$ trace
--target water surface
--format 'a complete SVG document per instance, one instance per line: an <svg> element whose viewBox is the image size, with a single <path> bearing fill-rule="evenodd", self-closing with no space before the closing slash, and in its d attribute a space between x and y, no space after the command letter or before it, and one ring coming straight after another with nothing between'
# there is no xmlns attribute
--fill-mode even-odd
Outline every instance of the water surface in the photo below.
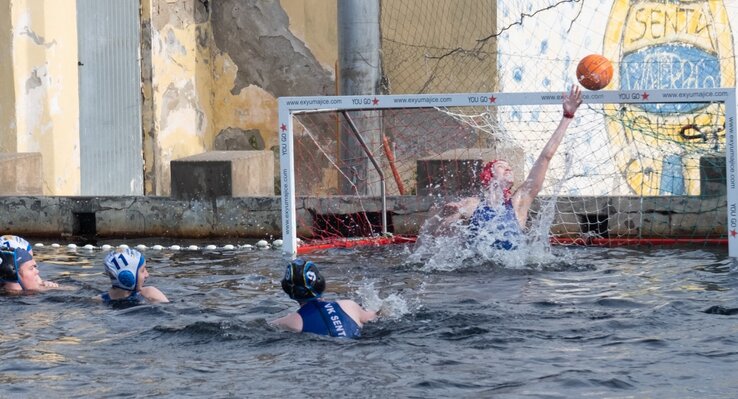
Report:
<svg viewBox="0 0 738 399"><path fill-rule="evenodd" d="M0 336L0 397L265 397L309 396L318 397L353 397L638 398L734 398L738 383L738 329L737 270L723 248L612 249L555 247L550 257L535 264L511 267L490 262L453 264L431 269L406 246L323 251L312 255L328 281L329 298L348 297L380 309L386 316L365 328L361 340L341 340L283 332L270 327L266 322L296 308L278 286L283 270L280 252L272 250L146 250L151 282L174 302L115 311L89 299L110 285L101 265L104 251L35 248L43 277L76 288L34 295L0 297L3 332Z"/></svg>

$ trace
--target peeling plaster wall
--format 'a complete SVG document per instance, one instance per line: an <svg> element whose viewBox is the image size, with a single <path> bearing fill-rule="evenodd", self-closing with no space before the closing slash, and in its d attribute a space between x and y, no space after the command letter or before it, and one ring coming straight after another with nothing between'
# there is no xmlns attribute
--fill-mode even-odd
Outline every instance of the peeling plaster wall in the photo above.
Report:
<svg viewBox="0 0 738 399"><path fill-rule="evenodd" d="M335 93L333 72L336 56L335 3L312 0L305 4L294 0L284 2L296 16L299 37L290 30L291 20L278 1L222 0L215 2L196 0L143 0L142 5L142 56L144 115L145 194L170 195L170 165L172 160L212 150L217 139L234 143L258 143L256 147L230 149L277 149L277 97L287 95L329 95ZM305 40L312 40L320 58L315 55ZM314 24L321 29L311 29Z"/></svg>
<svg viewBox="0 0 738 399"><path fill-rule="evenodd" d="M144 57L143 73L144 79L144 117L145 190L146 194L170 195L170 161L209 150L214 139L212 132L212 78L209 43L210 32L208 10L204 2L197 0L144 0L142 4L144 35L144 43L150 39L150 53ZM144 45L144 50L148 50L148 46Z"/></svg>
<svg viewBox="0 0 738 399"><path fill-rule="evenodd" d="M12 22L10 12L11 7L10 0L0 0L0 60L5 60L0 62L0 152L6 153L15 152L17 145L15 103L13 60L12 55Z"/></svg>
<svg viewBox="0 0 738 399"><path fill-rule="evenodd" d="M41 152L43 161L43 189L45 195L79 195L80 189L79 124L76 17L76 2L72 0L59 0L51 2L39 0L10 0L12 62L14 85L17 141L15 152Z"/></svg>

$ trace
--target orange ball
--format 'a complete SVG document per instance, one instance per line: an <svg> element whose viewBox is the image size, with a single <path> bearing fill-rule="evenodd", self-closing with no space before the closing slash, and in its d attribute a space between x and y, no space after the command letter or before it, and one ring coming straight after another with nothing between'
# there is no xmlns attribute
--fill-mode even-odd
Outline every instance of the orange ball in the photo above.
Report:
<svg viewBox="0 0 738 399"><path fill-rule="evenodd" d="M610 82L613 76L613 67L610 61L601 55L597 54L592 54L583 58L579 63L576 71L577 79L581 85L590 90L599 90L607 86Z"/></svg>

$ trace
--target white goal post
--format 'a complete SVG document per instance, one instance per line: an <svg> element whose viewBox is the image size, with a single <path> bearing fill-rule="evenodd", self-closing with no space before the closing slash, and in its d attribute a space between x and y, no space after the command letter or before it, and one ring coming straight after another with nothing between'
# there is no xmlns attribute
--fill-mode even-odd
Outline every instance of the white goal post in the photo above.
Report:
<svg viewBox="0 0 738 399"><path fill-rule="evenodd" d="M294 257L298 250L295 175L295 152L295 141L296 117L310 113L356 111L373 112L394 109L423 109L463 107L489 108L522 106L534 110L538 107L561 105L562 93L540 92L521 92L517 93L472 93L408 95L317 96L313 97L279 97L279 126L280 182L282 215L283 253ZM729 253L730 257L738 257L738 187L736 183L736 172L738 152L736 140L736 88L714 88L707 89L650 90L626 91L583 91L582 96L584 105L601 106L617 114L620 106L631 105L646 107L650 104L670 104L674 103L697 104L722 104L720 120L724 117L725 176L727 187L727 224ZM684 110L674 106L674 113ZM662 108L659 112L671 112ZM378 191L370 195L379 195Z"/></svg>

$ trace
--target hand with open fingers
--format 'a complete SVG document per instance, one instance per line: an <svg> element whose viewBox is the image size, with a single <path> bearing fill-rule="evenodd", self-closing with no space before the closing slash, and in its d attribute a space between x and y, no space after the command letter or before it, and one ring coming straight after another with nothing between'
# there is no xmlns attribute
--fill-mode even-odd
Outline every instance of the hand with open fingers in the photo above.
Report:
<svg viewBox="0 0 738 399"><path fill-rule="evenodd" d="M576 111L582 102L581 91L579 85L573 85L568 96L566 93L563 97L563 106L564 116L569 117L573 117Z"/></svg>

